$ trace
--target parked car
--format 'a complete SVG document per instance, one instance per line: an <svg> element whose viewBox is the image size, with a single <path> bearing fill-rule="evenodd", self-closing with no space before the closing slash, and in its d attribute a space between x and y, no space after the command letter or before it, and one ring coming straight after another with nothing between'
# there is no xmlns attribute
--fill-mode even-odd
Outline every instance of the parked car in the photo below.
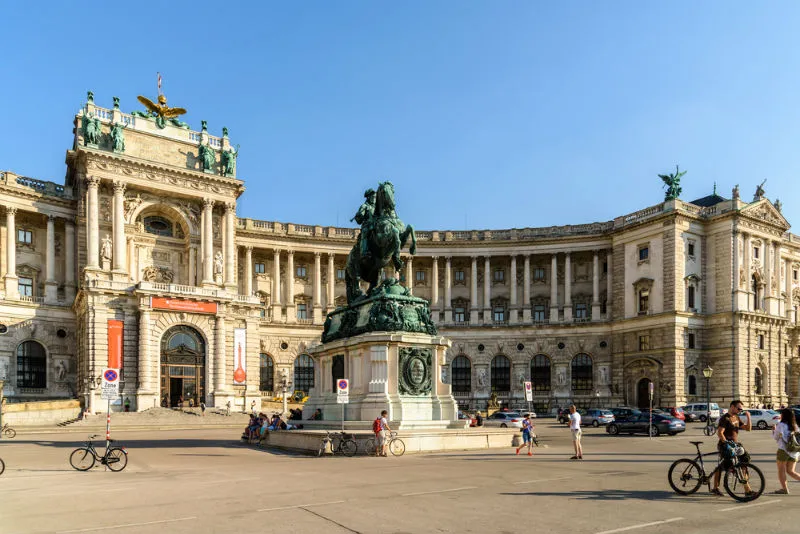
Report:
<svg viewBox="0 0 800 534"><path fill-rule="evenodd" d="M708 412L707 403L695 403L683 407L684 413L692 413L696 415L702 423L707 421ZM720 409L718 403L711 403L710 408L711 408L710 413L711 421L716 422L721 415Z"/></svg>
<svg viewBox="0 0 800 534"><path fill-rule="evenodd" d="M641 413L641 410L636 408L621 406L623 407L619 407L611 408L611 411L615 417L615 420L625 419L635 414Z"/></svg>
<svg viewBox="0 0 800 534"><path fill-rule="evenodd" d="M522 428L522 414L515 412L495 412L494 414L484 419L484 426L488 427L515 428Z"/></svg>
<svg viewBox="0 0 800 534"><path fill-rule="evenodd" d="M637 433L641 433L648 434L655 437L663 433L670 435L675 435L686 430L685 423L682 421L669 415L657 413L652 413L652 427L651 424L651 414L642 412L623 420L616 420L608 425L605 430L612 435L617 435L621 433L627 433L631 435Z"/></svg>
<svg viewBox="0 0 800 534"><path fill-rule="evenodd" d="M684 422L686 423L695 422L699 421L699 417L696 413L683 412L684 418Z"/></svg>
<svg viewBox="0 0 800 534"><path fill-rule="evenodd" d="M558 411L557 419L558 423L567 424L569 421L569 417L570 413L568 409L564 409ZM581 424L587 424L585 419L587 412L585 409L578 409L577 413L581 415L582 419Z"/></svg>
<svg viewBox="0 0 800 534"><path fill-rule="evenodd" d="M752 409L745 410L750 413L752 426L759 429L764 430L771 428L780 421L780 414L777 412L772 410Z"/></svg>
<svg viewBox="0 0 800 534"><path fill-rule="evenodd" d="M685 416L684 411L682 407L663 407L659 409L669 414L678 419L685 421Z"/></svg>
<svg viewBox="0 0 800 534"><path fill-rule="evenodd" d="M473 415L463 412L459 411L458 416L459 420L469 420L470 422L469 426L472 427L476 427L477 425L477 419Z"/></svg>
<svg viewBox="0 0 800 534"><path fill-rule="evenodd" d="M615 420L615 416L610 410L604 409L588 409L585 415L582 415L582 425L589 426L598 427L601 425L607 425Z"/></svg>
<svg viewBox="0 0 800 534"><path fill-rule="evenodd" d="M532 411L528 412L524 412L521 414L524 419L529 413L532 420L537 418L537 416L536 412Z"/></svg>

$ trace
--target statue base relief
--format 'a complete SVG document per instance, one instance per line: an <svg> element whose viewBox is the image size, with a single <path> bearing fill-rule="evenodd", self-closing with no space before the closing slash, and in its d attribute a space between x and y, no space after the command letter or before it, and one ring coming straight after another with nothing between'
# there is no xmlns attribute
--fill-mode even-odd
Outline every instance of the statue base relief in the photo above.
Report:
<svg viewBox="0 0 800 534"><path fill-rule="evenodd" d="M458 408L449 384L442 382L442 367L445 363L445 352L452 344L447 338L422 333L381 331L366 333L325 343L309 351L315 362L315 385L304 408L304 425L308 428L341 428L343 421L347 429L371 431L372 423L383 410L387 410L390 428L428 430L463 428L467 422L457 420ZM340 377L349 379L349 401L346 405L337 403L337 381ZM318 408L322 413L322 421L307 421Z"/></svg>

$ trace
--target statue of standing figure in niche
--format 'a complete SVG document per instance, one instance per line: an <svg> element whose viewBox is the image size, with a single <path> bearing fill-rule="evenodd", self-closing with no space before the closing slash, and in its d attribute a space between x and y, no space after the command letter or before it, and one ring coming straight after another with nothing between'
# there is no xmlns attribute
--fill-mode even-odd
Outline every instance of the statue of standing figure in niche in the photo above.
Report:
<svg viewBox="0 0 800 534"><path fill-rule="evenodd" d="M215 161L215 157L214 150L210 146L206 145L199 145L199 154L203 171L208 172L212 172Z"/></svg>
<svg viewBox="0 0 800 534"><path fill-rule="evenodd" d="M221 153L221 164L223 168L223 175L231 177L235 176L236 170L236 164L240 149L238 144L235 151L232 147Z"/></svg>
<svg viewBox="0 0 800 534"><path fill-rule="evenodd" d="M112 241L108 234L107 234L102 243L101 252L101 256L103 260L111 260L112 256Z"/></svg>
<svg viewBox="0 0 800 534"><path fill-rule="evenodd" d="M214 261L214 272L215 278L218 283L221 282L224 268L223 259L223 255L221 251L218 251L215 256Z"/></svg>
<svg viewBox="0 0 800 534"><path fill-rule="evenodd" d="M121 153L125 151L125 142L123 130L126 128L126 125L116 123L111 125L111 130L110 134L112 142L112 148L114 152Z"/></svg>
<svg viewBox="0 0 800 534"><path fill-rule="evenodd" d="M101 132L100 120L92 114L83 117L83 124L85 144L88 145L98 145Z"/></svg>
<svg viewBox="0 0 800 534"><path fill-rule="evenodd" d="M486 387L487 383L486 369L482 368L478 370L478 385L481 389L482 388Z"/></svg>

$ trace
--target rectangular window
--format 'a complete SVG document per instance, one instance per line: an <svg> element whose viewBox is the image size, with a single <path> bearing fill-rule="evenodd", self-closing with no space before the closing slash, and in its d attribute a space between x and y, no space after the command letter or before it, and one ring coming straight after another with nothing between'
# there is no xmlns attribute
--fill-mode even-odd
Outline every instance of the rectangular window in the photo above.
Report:
<svg viewBox="0 0 800 534"><path fill-rule="evenodd" d="M762 349L762 351L765 347L765 337L763 334L759 334L758 337L758 349Z"/></svg>
<svg viewBox="0 0 800 534"><path fill-rule="evenodd" d="M536 267L538 268L534 268L534 281L545 281L545 269L541 267Z"/></svg>
<svg viewBox="0 0 800 534"><path fill-rule="evenodd" d="M645 336L639 336L639 351L646 351L650 350L649 336L647 335L643 335Z"/></svg>
<svg viewBox="0 0 800 534"><path fill-rule="evenodd" d="M306 278L307 276L307 270L305 266L300 266L296 267L296 276L299 278Z"/></svg>
<svg viewBox="0 0 800 534"><path fill-rule="evenodd" d="M18 242L25 244L32 244L32 232L28 230L20 229L18 231Z"/></svg>
<svg viewBox="0 0 800 534"><path fill-rule="evenodd" d="M494 321L495 322L504 322L505 320L505 311L504 307L495 307L493 311Z"/></svg>
<svg viewBox="0 0 800 534"><path fill-rule="evenodd" d="M753 249L754 254L754 258L758 259L759 257L760 252L760 248L758 247L754 247L754 251Z"/></svg>
<svg viewBox="0 0 800 534"><path fill-rule="evenodd" d="M649 247L647 246L642 246L640 247L639 248L639 261L647 261L649 258Z"/></svg>
<svg viewBox="0 0 800 534"><path fill-rule="evenodd" d="M689 244L688 242L688 256L693 257L694 257L695 253L695 244L690 242Z"/></svg>
<svg viewBox="0 0 800 534"><path fill-rule="evenodd" d="M608 264L607 262L603 262L603 268L602 270L603 274L607 274L608 272Z"/></svg>
<svg viewBox="0 0 800 534"><path fill-rule="evenodd" d="M423 270L417 270L415 274L415 280L418 282L424 282L425 280L425 271Z"/></svg>
<svg viewBox="0 0 800 534"><path fill-rule="evenodd" d="M463 307L458 307L454 308L454 321L458 323L466 322L465 321L465 308Z"/></svg>
<svg viewBox="0 0 800 534"><path fill-rule="evenodd" d="M690 310L696 309L695 308L695 287L693 286L689 286L688 289L688 306Z"/></svg>
<svg viewBox="0 0 800 534"><path fill-rule="evenodd" d="M297 319L302 320L308 319L307 318L307 311L306 304L298 304L297 307Z"/></svg>
<svg viewBox="0 0 800 534"><path fill-rule="evenodd" d="M503 282L504 280L504 270L502 269L498 269L494 271L494 281L497 282Z"/></svg>
<svg viewBox="0 0 800 534"><path fill-rule="evenodd" d="M454 280L457 282L464 282L465 280L465 271L461 270L456 270L454 274Z"/></svg>
<svg viewBox="0 0 800 534"><path fill-rule="evenodd" d="M337 280L345 280L345 269L337 269L336 272L336 276Z"/></svg>
<svg viewBox="0 0 800 534"><path fill-rule="evenodd" d="M534 322L544 322L546 319L546 309L544 305L534 305L533 310L533 318Z"/></svg>
<svg viewBox="0 0 800 534"><path fill-rule="evenodd" d="M695 334L693 333L688 333L687 338L687 348L690 349L694 349L695 347Z"/></svg>
<svg viewBox="0 0 800 534"><path fill-rule="evenodd" d="M639 295L639 304L638 315L645 315L648 313L649 305L649 290L640 290Z"/></svg>
<svg viewBox="0 0 800 534"><path fill-rule="evenodd" d="M798 270L793 270L792 273L793 280L796 281L798 280Z"/></svg>
<svg viewBox="0 0 800 534"><path fill-rule="evenodd" d="M265 269L265 264L263 263L255 263L254 265L254 269L256 274L263 274L266 272Z"/></svg>
<svg viewBox="0 0 800 534"><path fill-rule="evenodd" d="M19 277L18 280L18 290L20 295L29 297L33 296L33 281L31 278Z"/></svg>
<svg viewBox="0 0 800 534"><path fill-rule="evenodd" d="M588 316L588 311L586 303L580 303L575 306L575 319L586 319Z"/></svg>

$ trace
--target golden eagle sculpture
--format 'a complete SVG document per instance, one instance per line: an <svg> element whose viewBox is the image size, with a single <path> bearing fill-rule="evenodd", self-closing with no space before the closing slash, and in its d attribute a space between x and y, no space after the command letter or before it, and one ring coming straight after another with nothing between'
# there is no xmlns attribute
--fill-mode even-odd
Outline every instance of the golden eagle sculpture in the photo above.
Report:
<svg viewBox="0 0 800 534"><path fill-rule="evenodd" d="M178 107L172 108L167 105L167 99L161 90L161 76L159 72L158 77L158 91L157 104L145 96L139 95L137 98L147 109L149 113L138 112L134 112L135 115L143 116L154 117L158 127L163 129L166 125L166 121L169 120L178 127L189 127L185 124L176 118L186 113L186 109Z"/></svg>

